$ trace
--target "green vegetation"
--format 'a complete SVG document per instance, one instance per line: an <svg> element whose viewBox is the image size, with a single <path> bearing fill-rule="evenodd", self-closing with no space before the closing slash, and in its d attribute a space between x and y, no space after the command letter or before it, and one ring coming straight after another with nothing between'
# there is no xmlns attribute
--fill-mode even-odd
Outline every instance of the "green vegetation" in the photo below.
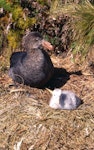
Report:
<svg viewBox="0 0 94 150"><path fill-rule="evenodd" d="M0 13L0 54L3 54L4 56L4 58L2 62L0 62L1 67L2 65L1 69L6 68L6 67L9 63L9 59L12 52L16 49L20 47L20 44L21 38L26 30L27 29L31 27L35 22L36 24L36 19L34 17L30 17L29 18L28 13L26 13L24 8L22 7L21 6L20 1L18 0L0 0L0 8L2 8L2 11Z"/></svg>
<svg viewBox="0 0 94 150"><path fill-rule="evenodd" d="M26 15L24 10L21 6L19 2L20 1L10 0L11 1L7 0L1 0L0 3L0 8L3 8L5 12L3 17L0 18L0 22L3 32L4 30L7 32L5 32L8 42L8 48L12 50L18 47L20 43L19 44L19 40L24 33L25 30L31 26L36 22L36 19L35 18L31 18L27 16L29 15Z"/></svg>
<svg viewBox="0 0 94 150"><path fill-rule="evenodd" d="M55 0L57 1L54 1L50 11L51 11L51 15L52 13L54 17L57 17L59 15L65 14L70 17L69 24L69 29L70 27L72 34L73 32L72 43L71 45L72 47L74 55L76 53L81 53L81 54L83 57L86 56L87 53L90 46L92 46L94 43L94 6L87 0L82 4L83 3L79 4L71 3L65 5L61 5L61 0L59 1Z"/></svg>
<svg viewBox="0 0 94 150"><path fill-rule="evenodd" d="M12 7L11 3L5 0L0 0L0 8L2 8L7 11L10 12L11 10L11 5Z"/></svg>
<svg viewBox="0 0 94 150"><path fill-rule="evenodd" d="M58 54L68 50L71 48L74 55L78 54L84 58L85 58L87 54L90 49L94 44L94 0L64 0L62 3L62 0L53 0L49 2L49 0L44 1L42 0L36 0L35 2L31 1L23 1L21 4L21 0L1 0L0 3L0 8L4 8L0 10L0 55L3 51L5 57L5 54L7 58L9 58L12 52L19 48L20 48L20 42L22 37L27 29L31 29L32 30L34 29L39 31L40 32L54 45L55 49L54 53Z"/></svg>

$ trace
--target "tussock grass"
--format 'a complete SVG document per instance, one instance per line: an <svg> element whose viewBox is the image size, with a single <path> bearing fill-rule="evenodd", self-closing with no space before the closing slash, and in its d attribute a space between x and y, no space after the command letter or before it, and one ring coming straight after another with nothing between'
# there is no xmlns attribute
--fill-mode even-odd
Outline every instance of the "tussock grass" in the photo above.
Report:
<svg viewBox="0 0 94 150"><path fill-rule="evenodd" d="M57 0L54 2L53 2L52 6L50 12L51 10L51 15L53 15L53 17L57 17L59 15L64 15L64 14L68 16L70 16L69 27L70 28L72 33L73 33L72 38L72 48L74 53L81 53L83 57L88 53L89 47L93 45L94 43L94 5L93 5L87 0L82 4L68 3L70 4L63 5L61 1L58 2Z"/></svg>

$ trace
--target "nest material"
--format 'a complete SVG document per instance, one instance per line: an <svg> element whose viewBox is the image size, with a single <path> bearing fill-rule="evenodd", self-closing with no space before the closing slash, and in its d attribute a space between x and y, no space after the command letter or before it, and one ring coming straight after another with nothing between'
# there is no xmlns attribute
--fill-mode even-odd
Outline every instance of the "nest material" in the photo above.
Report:
<svg viewBox="0 0 94 150"><path fill-rule="evenodd" d="M10 83L9 79L6 74L1 74L0 81L0 149L5 150L35 150L33 149L40 150L53 150L57 149L64 150L74 149L75 150L86 149L93 150L94 146L94 77L90 74L86 75L86 72L83 71L82 74L77 74L81 68L83 70L81 66L75 67L74 63L70 61L70 56L64 59L57 57L52 56L52 60L55 67L60 68L65 68L69 72L71 72L69 79L60 88L64 90L70 90L74 92L82 99L84 103L76 110L71 111L65 110L54 110L49 107L48 103L51 96L47 90L38 89L20 85L16 89L12 89L8 87L9 83ZM57 75L51 83L55 86L57 81L61 80L62 76Z"/></svg>

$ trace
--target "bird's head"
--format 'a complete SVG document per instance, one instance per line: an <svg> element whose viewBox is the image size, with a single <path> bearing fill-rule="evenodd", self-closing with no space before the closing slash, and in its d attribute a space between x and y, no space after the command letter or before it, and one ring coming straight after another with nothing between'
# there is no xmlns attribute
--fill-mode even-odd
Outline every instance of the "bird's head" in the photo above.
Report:
<svg viewBox="0 0 94 150"><path fill-rule="evenodd" d="M57 97L55 98L60 97L61 93L62 93L61 89L54 89L53 92L53 97Z"/></svg>
<svg viewBox="0 0 94 150"><path fill-rule="evenodd" d="M37 49L41 46L42 46L47 49L52 50L53 50L53 47L50 42L47 41L43 39L39 32L30 32L28 33L23 37L22 42L22 47L27 50L33 49Z"/></svg>
<svg viewBox="0 0 94 150"><path fill-rule="evenodd" d="M50 89L46 89L52 94L51 100L50 98L49 106L55 109L61 109L60 100L60 98L62 91L61 89L54 89L52 92Z"/></svg>

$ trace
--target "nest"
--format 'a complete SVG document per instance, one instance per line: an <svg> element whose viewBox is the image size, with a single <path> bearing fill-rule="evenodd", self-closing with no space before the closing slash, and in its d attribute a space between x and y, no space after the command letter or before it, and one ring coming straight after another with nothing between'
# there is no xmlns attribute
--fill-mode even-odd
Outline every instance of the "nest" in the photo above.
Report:
<svg viewBox="0 0 94 150"><path fill-rule="evenodd" d="M70 55L64 59L59 56L52 56L52 60L56 68L60 70L52 80L49 84L48 87L52 89L57 87L66 90L70 90L76 93L83 101L83 103L78 109L70 111L68 110L55 110L50 108L48 104L49 104L49 100L51 96L46 89L41 89L31 88L27 86L19 85L18 84L17 88L9 87L10 81L6 73L2 73L0 79L0 150L58 150L56 149L65 150L73 149L79 150L85 149L94 150L94 77L88 70L85 66L75 66L71 60ZM62 72L61 68L63 68L68 71ZM65 82L60 82L63 80Z"/></svg>

